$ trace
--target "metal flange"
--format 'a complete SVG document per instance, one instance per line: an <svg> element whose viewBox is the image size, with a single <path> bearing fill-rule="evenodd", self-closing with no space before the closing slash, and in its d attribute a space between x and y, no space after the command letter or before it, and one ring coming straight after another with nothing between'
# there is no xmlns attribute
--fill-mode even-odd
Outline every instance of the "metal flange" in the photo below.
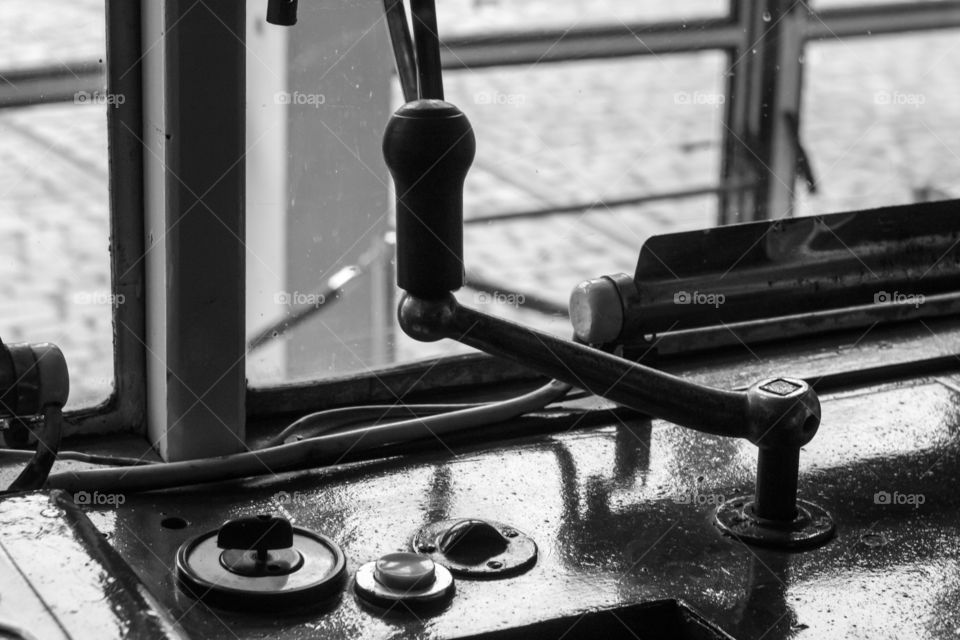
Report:
<svg viewBox="0 0 960 640"><path fill-rule="evenodd" d="M325 536L306 529L292 527L292 545L290 549L269 552L267 563L257 563L254 559L256 552L251 550L225 549L218 545L218 530L210 531L187 541L179 548L176 559L176 576L181 589L208 604L227 609L273 610L316 606L328 603L340 593L346 572L345 556L337 544Z"/></svg>
<svg viewBox="0 0 960 640"><path fill-rule="evenodd" d="M716 526L725 534L750 544L789 550L800 550L816 548L828 542L835 533L835 523L829 512L816 504L802 500L797 500L795 516L792 520L774 520L762 518L756 515L754 496L743 496L726 501L717 508L715 519Z"/></svg>
<svg viewBox="0 0 960 640"><path fill-rule="evenodd" d="M379 608L394 609L394 605L402 603L401 612L405 609L418 611L433 610L447 604L453 596L455 589L454 580L449 570L437 564L428 556L414 553L401 552L384 555L375 561L364 564L357 570L354 580L354 590L361 601Z"/></svg>
<svg viewBox="0 0 960 640"><path fill-rule="evenodd" d="M479 578L499 578L520 574L530 569L536 563L538 551L536 543L528 536L514 527L501 522L471 518L440 520L424 526L413 536L411 544L414 551L428 555L438 564L446 567L456 576Z"/></svg>

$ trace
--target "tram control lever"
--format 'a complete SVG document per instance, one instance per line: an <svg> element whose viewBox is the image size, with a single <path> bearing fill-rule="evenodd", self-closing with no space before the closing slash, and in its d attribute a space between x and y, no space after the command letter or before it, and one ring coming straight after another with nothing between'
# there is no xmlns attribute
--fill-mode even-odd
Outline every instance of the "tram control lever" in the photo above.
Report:
<svg viewBox="0 0 960 640"><path fill-rule="evenodd" d="M396 185L397 283L406 292L398 306L401 329L416 340L431 341L448 338L523 365L649 415L709 434L745 438L759 447L755 495L732 499L717 508L716 524L723 532L749 543L788 549L813 548L831 539L835 528L828 512L813 503L796 499L800 448L812 439L820 424L820 403L814 390L803 380L788 378L762 380L745 391L722 390L701 385L579 343L564 340L460 305L452 294L464 284L463 245L463 184L475 153L475 137L467 117L455 105L436 99L418 99L403 105L389 120L383 139L384 158Z"/></svg>
<svg viewBox="0 0 960 640"><path fill-rule="evenodd" d="M464 285L463 244L463 184L477 148L472 128L464 112L444 100L435 0L408 0L414 32L409 29L403 0L383 0L400 83L407 101L390 119L383 137L384 158L396 185L397 281L405 293L397 309L402 330L419 341L433 341L448 338L520 364L646 414L709 434L747 439L759 448L755 494L724 502L716 511L716 525L725 533L746 542L788 549L812 548L831 539L835 528L829 513L813 503L796 499L800 448L812 439L820 425L820 405L816 393L805 381L789 378L764 379L745 391L715 390L575 342L567 341L460 305L452 294ZM268 21L288 27L296 22L297 0L268 0Z"/></svg>

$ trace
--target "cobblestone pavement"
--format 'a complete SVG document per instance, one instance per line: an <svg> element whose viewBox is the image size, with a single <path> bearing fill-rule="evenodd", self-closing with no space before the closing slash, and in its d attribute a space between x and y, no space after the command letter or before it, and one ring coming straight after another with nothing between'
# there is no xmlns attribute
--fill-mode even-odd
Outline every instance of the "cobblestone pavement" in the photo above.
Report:
<svg viewBox="0 0 960 640"><path fill-rule="evenodd" d="M466 230L466 257L471 275L563 305L572 287L583 278L631 270L643 240L653 234L712 225L716 215L716 198L708 197L608 208L601 200L716 184L719 169L720 95L730 62L720 53L706 53L457 72L446 75L448 98L468 112L477 132L478 156L467 183L467 217L582 203L597 203L589 212L471 225ZM64 347L73 375L72 406L104 399L112 377L110 308L109 285L105 123L102 107L65 104L0 111L0 337L8 341L51 340ZM806 96L802 135L821 184L818 196L802 195L798 206L803 215L960 194L960 110L959 106L960 42L953 32L811 44L805 56ZM46 0L23 3L0 3L0 70L101 58L103 50L102 0ZM544 2L536 1L440 0L441 31L450 34L531 24L560 29L610 20L680 19L723 11L725 1L701 0L679 3L627 0ZM498 311L564 335L570 331L564 320L544 318L507 304ZM401 342L402 355L430 355L432 347Z"/></svg>

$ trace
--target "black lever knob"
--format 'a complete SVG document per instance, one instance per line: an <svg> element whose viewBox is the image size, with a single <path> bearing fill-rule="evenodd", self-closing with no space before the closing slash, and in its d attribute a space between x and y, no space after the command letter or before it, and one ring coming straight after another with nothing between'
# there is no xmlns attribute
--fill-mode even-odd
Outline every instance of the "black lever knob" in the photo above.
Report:
<svg viewBox="0 0 960 640"><path fill-rule="evenodd" d="M482 564L490 559L503 553L508 549L509 543L496 527L482 520L472 519L465 519L457 522L444 532L438 540L438 549L447 556L463 564Z"/></svg>
<svg viewBox="0 0 960 640"><path fill-rule="evenodd" d="M465 178L474 158L476 145L471 125L463 112L453 105L440 100L418 100L403 105L391 118L384 133L383 150L386 163L394 180L396 194L397 280L401 288L421 298L436 299L460 288L464 278L463 253L463 187Z"/></svg>
<svg viewBox="0 0 960 640"><path fill-rule="evenodd" d="M240 518L228 521L219 530L217 538L217 546L222 549L232 549L255 550L259 559L266 560L268 551L287 549L293 547L293 529L291 523L284 518L264 514L255 516Z"/></svg>
<svg viewBox="0 0 960 640"><path fill-rule="evenodd" d="M268 6L266 18L269 23L282 26L291 26L296 24L297 20L298 0L268 0Z"/></svg>

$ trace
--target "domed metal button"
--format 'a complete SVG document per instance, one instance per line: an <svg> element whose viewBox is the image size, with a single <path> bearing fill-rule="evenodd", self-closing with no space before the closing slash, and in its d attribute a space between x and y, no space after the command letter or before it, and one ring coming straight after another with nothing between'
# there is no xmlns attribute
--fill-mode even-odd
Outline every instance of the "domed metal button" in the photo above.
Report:
<svg viewBox="0 0 960 640"><path fill-rule="evenodd" d="M385 554L377 560L375 564L374 576L377 581L387 587L400 590L414 590L425 589L435 582L436 578L435 564L433 560L426 556L414 553L404 552Z"/></svg>
<svg viewBox="0 0 960 640"><path fill-rule="evenodd" d="M431 558L421 554L405 552L396 552L387 554L358 568L354 580L354 589L358 597L365 603L380 609L396 611L393 606L400 602L404 603L406 609L417 609L419 614L431 612L446 605L454 595L455 587L452 575L444 566L435 564Z"/></svg>

